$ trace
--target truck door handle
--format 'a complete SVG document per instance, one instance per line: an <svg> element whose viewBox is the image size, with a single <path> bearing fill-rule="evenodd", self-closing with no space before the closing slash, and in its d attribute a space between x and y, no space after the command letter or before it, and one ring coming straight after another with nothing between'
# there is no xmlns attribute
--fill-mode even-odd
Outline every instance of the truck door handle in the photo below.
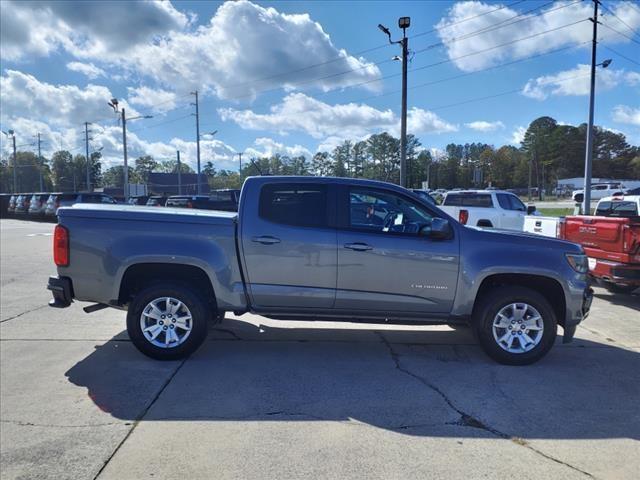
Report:
<svg viewBox="0 0 640 480"><path fill-rule="evenodd" d="M363 243L348 243L344 245L344 248L350 249L356 251L363 251L372 250L370 249L374 248L367 244Z"/></svg>
<svg viewBox="0 0 640 480"><path fill-rule="evenodd" d="M280 243L280 239L272 236L260 236L258 237L252 237L252 241L258 243L260 243L266 245Z"/></svg>

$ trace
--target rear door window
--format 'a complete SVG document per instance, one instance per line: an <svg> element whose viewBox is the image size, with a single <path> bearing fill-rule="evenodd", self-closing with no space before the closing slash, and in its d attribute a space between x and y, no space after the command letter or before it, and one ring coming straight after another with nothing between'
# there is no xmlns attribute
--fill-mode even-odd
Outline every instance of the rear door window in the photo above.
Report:
<svg viewBox="0 0 640 480"><path fill-rule="evenodd" d="M444 206L478 207L483 208L493 208L493 202L490 194L472 193L455 193L453 194L448 194L444 202Z"/></svg>
<svg viewBox="0 0 640 480"><path fill-rule="evenodd" d="M277 223L297 226L316 227L328 227L327 208L327 185L305 184L272 184L264 185L261 190L259 204L259 216L263 219Z"/></svg>

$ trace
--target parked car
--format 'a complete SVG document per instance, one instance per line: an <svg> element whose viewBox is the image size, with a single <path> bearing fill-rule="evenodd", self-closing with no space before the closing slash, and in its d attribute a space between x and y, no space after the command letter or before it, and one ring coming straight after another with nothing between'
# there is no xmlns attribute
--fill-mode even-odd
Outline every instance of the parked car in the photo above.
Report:
<svg viewBox="0 0 640 480"><path fill-rule="evenodd" d="M19 215L26 215L28 212L32 195L31 192L27 194L21 194L17 197L14 210L14 214Z"/></svg>
<svg viewBox="0 0 640 480"><path fill-rule="evenodd" d="M167 199L167 197L166 196L158 195L153 195L149 197L147 201L146 206L154 206L156 207L160 206L164 207L166 203Z"/></svg>
<svg viewBox="0 0 640 480"><path fill-rule="evenodd" d="M0 218L5 218L10 215L9 214L9 206L11 199L14 196L11 194L0 194Z"/></svg>
<svg viewBox="0 0 640 480"><path fill-rule="evenodd" d="M637 216L639 196L628 200L602 199L597 208L598 216L570 216L566 217L561 230L561 238L583 245L585 251L588 256L588 263L590 276L611 291L622 293L632 292L640 287L640 217Z"/></svg>
<svg viewBox="0 0 640 480"><path fill-rule="evenodd" d="M599 183L591 185L591 200L598 200L609 196L623 194L624 190L623 186L619 183ZM579 203L583 202L584 198L584 189L579 190L572 191L572 198L574 202Z"/></svg>
<svg viewBox="0 0 640 480"><path fill-rule="evenodd" d="M147 203L150 197L148 196L137 196L133 197L129 197L128 204L133 205L143 206L147 205Z"/></svg>
<svg viewBox="0 0 640 480"><path fill-rule="evenodd" d="M127 331L133 343L143 353L156 359L176 359L194 352L206 338L209 320L219 321L226 311L251 312L277 319L325 318L340 321L359 319L382 323L471 323L485 352L499 362L517 365L531 364L544 356L554 344L558 324L564 328L564 342L572 341L577 324L587 316L593 294L587 282L587 259L582 248L570 242L498 231L464 227L444 212L399 186L376 181L316 177L260 177L247 178L242 189L239 212L150 209L133 209L117 205L84 205L61 209L53 240L57 276L50 277L48 287L53 294L52 307L68 307L73 299L98 303L88 311L110 306L127 310ZM97 230L110 235L95 235Z"/></svg>
<svg viewBox="0 0 640 480"><path fill-rule="evenodd" d="M209 197L205 195L177 195L168 197L165 204L166 207L183 208L210 209L209 206Z"/></svg>
<svg viewBox="0 0 640 480"><path fill-rule="evenodd" d="M527 207L516 195L505 191L468 190L466 191L451 191L446 193L440 208L463 224L482 227L488 227L522 231L523 229L525 215L535 212L535 206Z"/></svg>
<svg viewBox="0 0 640 480"><path fill-rule="evenodd" d="M34 193L31 197L30 201L30 205L28 210L28 214L33 217L44 216L46 208L47 201L51 194L49 193Z"/></svg>
<svg viewBox="0 0 640 480"><path fill-rule="evenodd" d="M17 201L19 195L15 194L14 194L10 197L7 209L7 214L11 215L15 214L15 209Z"/></svg>
<svg viewBox="0 0 640 480"><path fill-rule="evenodd" d="M72 206L78 203L105 204L114 204L118 203L110 196L102 193L97 193L81 192L79 193L58 193L50 195L47 201L45 209L45 216L53 217L53 216L57 215L58 209L63 206Z"/></svg>

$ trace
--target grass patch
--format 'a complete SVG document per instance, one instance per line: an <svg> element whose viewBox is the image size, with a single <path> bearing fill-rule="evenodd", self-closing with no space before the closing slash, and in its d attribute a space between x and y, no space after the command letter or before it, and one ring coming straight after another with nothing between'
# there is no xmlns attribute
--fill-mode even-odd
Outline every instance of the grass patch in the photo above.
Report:
<svg viewBox="0 0 640 480"><path fill-rule="evenodd" d="M570 215L573 215L574 209L573 207L569 208L539 208L537 209L540 214L544 216L553 217L558 217Z"/></svg>

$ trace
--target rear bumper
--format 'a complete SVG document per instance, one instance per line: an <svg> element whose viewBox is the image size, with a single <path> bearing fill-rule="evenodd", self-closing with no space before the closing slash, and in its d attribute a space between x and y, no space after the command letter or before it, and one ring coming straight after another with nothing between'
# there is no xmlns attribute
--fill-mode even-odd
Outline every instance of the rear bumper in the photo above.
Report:
<svg viewBox="0 0 640 480"><path fill-rule="evenodd" d="M49 306L56 308L64 308L70 306L73 300L73 291L71 279L67 277L50 276L48 282L47 289L51 291L53 296L53 299L49 301Z"/></svg>
<svg viewBox="0 0 640 480"><path fill-rule="evenodd" d="M589 272L593 277L613 283L617 284L632 285L640 285L640 264L632 264L596 259L596 266Z"/></svg>

